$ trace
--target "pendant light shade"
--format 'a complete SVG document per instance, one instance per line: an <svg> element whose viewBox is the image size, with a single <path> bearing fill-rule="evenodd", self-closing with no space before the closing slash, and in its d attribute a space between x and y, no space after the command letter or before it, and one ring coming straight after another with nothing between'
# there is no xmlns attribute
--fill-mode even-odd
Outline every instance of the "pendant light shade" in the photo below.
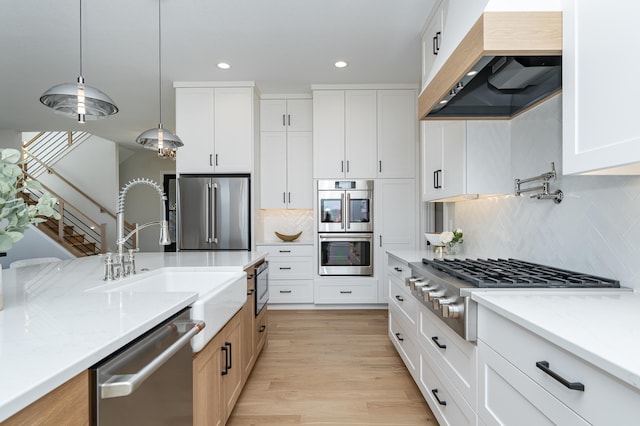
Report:
<svg viewBox="0 0 640 426"><path fill-rule="evenodd" d="M162 0L158 0L158 74L159 80L158 84L159 94L159 123L157 127L149 129L143 132L136 138L136 142L146 148L156 150L160 158L170 158L175 160L176 156L176 150L184 145L180 138L173 133L163 128L162 119L162 55L161 32L161 4Z"/></svg>
<svg viewBox="0 0 640 426"><path fill-rule="evenodd" d="M65 83L54 86L44 92L40 98L40 102L46 106L51 108L56 112L72 118L77 118L79 123L83 123L87 120L94 120L107 117L117 113L118 109L114 102L110 97L100 90L91 86L86 85L82 73L82 0L80 0L80 74L77 79L77 83Z"/></svg>

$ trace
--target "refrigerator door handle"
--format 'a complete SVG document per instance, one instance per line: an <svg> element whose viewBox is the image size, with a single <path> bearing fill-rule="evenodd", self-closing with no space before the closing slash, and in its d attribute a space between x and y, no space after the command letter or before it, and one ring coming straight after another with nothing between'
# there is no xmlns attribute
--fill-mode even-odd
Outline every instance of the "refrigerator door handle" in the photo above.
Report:
<svg viewBox="0 0 640 426"><path fill-rule="evenodd" d="M217 203L218 195L217 197L218 188L218 184L213 182L213 211L210 219L212 223L211 229L212 231L211 235L212 237L212 243L216 244L218 243L217 232L217 222L218 208Z"/></svg>
<svg viewBox="0 0 640 426"><path fill-rule="evenodd" d="M206 218L205 222L206 226L205 231L205 239L207 243L211 243L211 205L211 183L207 183L206 200Z"/></svg>

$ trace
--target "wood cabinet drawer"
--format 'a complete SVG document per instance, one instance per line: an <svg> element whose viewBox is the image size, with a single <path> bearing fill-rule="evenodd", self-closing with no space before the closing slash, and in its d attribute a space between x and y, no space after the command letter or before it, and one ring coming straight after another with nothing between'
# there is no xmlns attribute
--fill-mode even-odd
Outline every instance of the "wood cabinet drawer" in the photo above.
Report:
<svg viewBox="0 0 640 426"><path fill-rule="evenodd" d="M420 389L441 426L447 425L452 426L477 425L477 416L473 409L468 405L464 399L447 380L437 365L433 364L430 356L424 353L424 350L420 350L418 379L418 385Z"/></svg>
<svg viewBox="0 0 640 426"><path fill-rule="evenodd" d="M348 284L321 283L317 284L315 296L315 303L320 304L334 304L367 303L377 303L378 296L377 295L378 290L376 280L370 283Z"/></svg>
<svg viewBox="0 0 640 426"><path fill-rule="evenodd" d="M481 340L538 384L590 423L597 424L628 424L629 419L640 418L640 391L619 380L558 346L484 307L479 305L478 335ZM560 378L572 383L581 383L584 387L584 391L571 389L561 383ZM554 373L544 371L538 366L541 362L547 363L548 369ZM556 374L561 377L555 378L550 374Z"/></svg>
<svg viewBox="0 0 640 426"><path fill-rule="evenodd" d="M415 328L417 317L417 304L419 303L409 292L408 296L404 289L404 285L400 286L394 278L390 283L389 288L389 306L395 306L398 310L399 314L402 315L404 320L407 321Z"/></svg>
<svg viewBox="0 0 640 426"><path fill-rule="evenodd" d="M288 245L283 244L281 245L258 245L258 249L267 252L270 259L283 256L290 257L313 257L313 245Z"/></svg>
<svg viewBox="0 0 640 426"><path fill-rule="evenodd" d="M552 425L589 425L587 422L509 362L481 341L478 343L479 361L479 401L478 414L484 424L489 425L529 425L533 426Z"/></svg>
<svg viewBox="0 0 640 426"><path fill-rule="evenodd" d="M311 259L309 259L302 257L298 258L275 258L269 261L269 275L270 279L282 280L291 279L313 279L313 263Z"/></svg>
<svg viewBox="0 0 640 426"><path fill-rule="evenodd" d="M419 308L418 317L418 343L430 357L431 361L436 363L471 406L475 409L477 390L476 384L477 360L477 346L463 339L452 330L430 311L418 303Z"/></svg>
<svg viewBox="0 0 640 426"><path fill-rule="evenodd" d="M269 285L269 303L313 303L313 280L288 280L286 281L271 281Z"/></svg>
<svg viewBox="0 0 640 426"><path fill-rule="evenodd" d="M260 313L254 322L255 326L254 333L255 353L257 358L265 345L267 341L268 331L268 307L266 306Z"/></svg>
<svg viewBox="0 0 640 426"><path fill-rule="evenodd" d="M415 327L411 328L407 326L404 322L397 317L397 310L390 306L389 313L389 335L391 340L404 362L413 378L417 378L417 368L419 359L419 355L416 344L416 338Z"/></svg>

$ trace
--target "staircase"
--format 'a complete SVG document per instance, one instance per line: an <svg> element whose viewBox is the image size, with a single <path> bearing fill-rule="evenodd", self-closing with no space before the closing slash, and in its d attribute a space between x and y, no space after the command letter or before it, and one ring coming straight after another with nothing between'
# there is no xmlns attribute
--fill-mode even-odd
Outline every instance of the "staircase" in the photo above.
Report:
<svg viewBox="0 0 640 426"><path fill-rule="evenodd" d="M44 190L58 199L57 210L61 217L60 221L50 218L38 225L38 229L56 241L78 258L107 252L106 233L106 223L97 223L79 209L48 187L40 182ZM78 198L84 199L94 205L101 212L112 218L115 227L116 216L105 208L63 176L57 173L50 165L62 158L74 147L88 139L91 135L85 132L41 132L23 145L23 172L26 178L38 181L37 177L45 173L55 175L66 189L72 190ZM32 190L27 194L20 194L27 204L35 204L43 192ZM126 244L130 248L138 247L135 237ZM135 229L135 225L125 222L125 232Z"/></svg>

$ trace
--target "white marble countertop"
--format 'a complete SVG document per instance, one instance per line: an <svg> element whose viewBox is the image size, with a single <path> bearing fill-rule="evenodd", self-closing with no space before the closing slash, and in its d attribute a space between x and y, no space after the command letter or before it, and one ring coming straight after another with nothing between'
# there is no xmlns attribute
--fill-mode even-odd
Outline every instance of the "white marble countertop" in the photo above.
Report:
<svg viewBox="0 0 640 426"><path fill-rule="evenodd" d="M118 292L110 293L86 292L92 288L103 285L103 256L85 258L13 269L3 269L2 292L5 303L0 315L0 422L22 409L177 312L188 306L197 299L197 292L148 293ZM265 252L239 252L226 252L139 253L136 257L137 270L142 278L144 271L168 267L211 267L212 272L218 269L244 270L266 256Z"/></svg>
<svg viewBox="0 0 640 426"><path fill-rule="evenodd" d="M640 311L640 294L633 292L586 291L574 292L557 289L532 291L498 290L485 291L476 289L472 293L473 300L572 353L636 388L640 389Z"/></svg>

